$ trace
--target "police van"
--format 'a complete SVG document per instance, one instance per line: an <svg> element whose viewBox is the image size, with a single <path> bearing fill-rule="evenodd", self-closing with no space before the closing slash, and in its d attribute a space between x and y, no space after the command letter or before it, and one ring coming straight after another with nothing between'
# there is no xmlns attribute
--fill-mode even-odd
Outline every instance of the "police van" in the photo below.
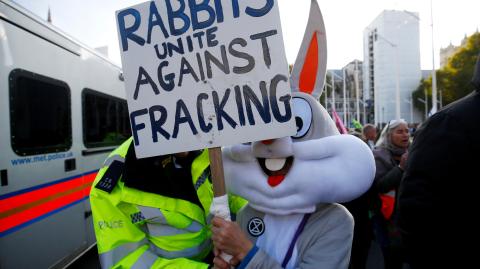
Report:
<svg viewBox="0 0 480 269"><path fill-rule="evenodd" d="M0 0L0 268L61 268L66 266L95 244L89 200L89 190L98 170L107 155L130 135L130 128L121 69L102 55L72 39L50 24L9 0Z"/></svg>

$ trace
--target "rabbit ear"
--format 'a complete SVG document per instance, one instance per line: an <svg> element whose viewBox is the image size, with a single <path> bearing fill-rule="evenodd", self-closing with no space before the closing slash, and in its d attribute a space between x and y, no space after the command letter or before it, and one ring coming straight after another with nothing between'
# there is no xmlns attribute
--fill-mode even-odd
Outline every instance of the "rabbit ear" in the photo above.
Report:
<svg viewBox="0 0 480 269"><path fill-rule="evenodd" d="M327 59L327 49L325 28L324 23L320 9L316 0L311 0L311 4L309 17L304 37L291 74L290 81L292 92L298 91L310 94L316 98L320 97L322 93L325 80Z"/></svg>

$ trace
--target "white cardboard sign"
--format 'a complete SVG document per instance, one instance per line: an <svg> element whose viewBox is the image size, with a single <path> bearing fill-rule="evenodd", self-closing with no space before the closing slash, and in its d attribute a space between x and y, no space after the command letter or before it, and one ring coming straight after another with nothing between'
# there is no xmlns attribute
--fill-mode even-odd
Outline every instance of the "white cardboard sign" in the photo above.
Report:
<svg viewBox="0 0 480 269"><path fill-rule="evenodd" d="M136 154L139 158L288 136L295 134L296 128L292 114L288 67L285 54L277 0L163 0L144 3L116 12L117 23L130 119Z"/></svg>

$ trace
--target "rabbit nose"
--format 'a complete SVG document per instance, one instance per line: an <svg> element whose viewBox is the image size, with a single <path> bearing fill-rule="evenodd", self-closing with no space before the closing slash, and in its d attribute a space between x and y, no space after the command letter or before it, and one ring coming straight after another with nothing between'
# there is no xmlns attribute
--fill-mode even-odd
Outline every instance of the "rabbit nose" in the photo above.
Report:
<svg viewBox="0 0 480 269"><path fill-rule="evenodd" d="M283 138L271 139L263 140L252 143L252 151L254 156L258 158L285 158L291 156L293 156L293 152L292 141L290 137L281 137Z"/></svg>
<svg viewBox="0 0 480 269"><path fill-rule="evenodd" d="M275 140L276 139L270 139L266 140L262 140L261 143L265 145L269 145L273 143Z"/></svg>

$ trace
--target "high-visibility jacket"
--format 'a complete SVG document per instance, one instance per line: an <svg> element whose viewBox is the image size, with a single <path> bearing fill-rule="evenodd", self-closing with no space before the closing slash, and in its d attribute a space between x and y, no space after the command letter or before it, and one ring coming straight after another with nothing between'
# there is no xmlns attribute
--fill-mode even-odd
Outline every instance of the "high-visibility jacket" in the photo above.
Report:
<svg viewBox="0 0 480 269"><path fill-rule="evenodd" d="M102 268L207 268L208 264L201 262L212 250L209 209L213 198L212 184L208 178L209 174L209 162L208 151L205 150L193 160L191 167L192 182L201 205L177 198L173 198L128 187L122 180L122 170L128 150L132 142L131 137L113 152L109 156L100 170L93 184L90 195L90 200L99 255ZM231 197L230 202L231 212L236 212L247 202L239 197Z"/></svg>

